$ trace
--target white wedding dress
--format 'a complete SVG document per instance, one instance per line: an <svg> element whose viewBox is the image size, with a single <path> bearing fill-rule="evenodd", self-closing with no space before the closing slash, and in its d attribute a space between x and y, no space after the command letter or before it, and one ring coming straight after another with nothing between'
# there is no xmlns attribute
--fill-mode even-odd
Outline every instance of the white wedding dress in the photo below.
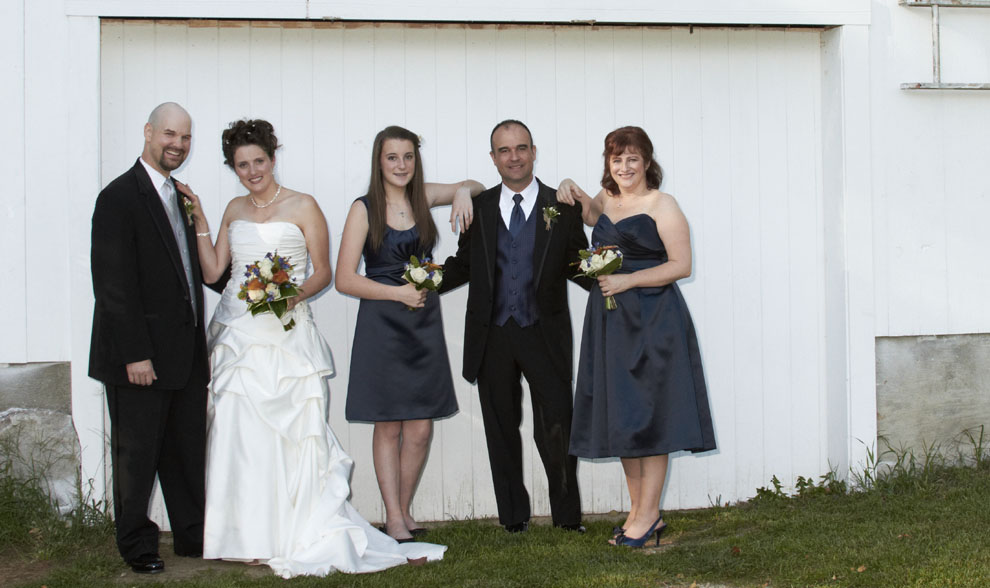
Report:
<svg viewBox="0 0 990 588"><path fill-rule="evenodd" d="M287 332L273 313L251 316L244 301L237 299L245 267L275 250L293 264L296 284L303 283L309 258L302 232L293 222L256 223L237 219L231 223L229 233L233 272L208 330L212 375L209 398L204 555L205 559L262 560L281 576L325 575L335 570L354 573L376 571L406 563L408 559L442 559L446 546L414 542L401 544L370 526L348 502L351 463L325 419L328 393L326 378L335 374L330 348L316 329L308 304L302 301L292 311L296 326Z"/></svg>

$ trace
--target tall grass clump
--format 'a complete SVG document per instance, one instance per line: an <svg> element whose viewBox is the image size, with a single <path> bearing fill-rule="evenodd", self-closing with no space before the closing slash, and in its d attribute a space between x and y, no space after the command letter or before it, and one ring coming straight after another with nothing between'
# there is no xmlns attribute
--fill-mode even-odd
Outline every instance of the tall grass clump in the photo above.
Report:
<svg viewBox="0 0 990 588"><path fill-rule="evenodd" d="M113 522L104 502L87 499L88 493L83 491L81 479L77 473L75 500L73 504L59 505L50 493L46 475L51 464L37 463L33 458L29 461L20 454L16 434L0 437L0 552L13 552L30 559L49 559L77 552L87 544L105 544L108 537L112 537L114 532Z"/></svg>

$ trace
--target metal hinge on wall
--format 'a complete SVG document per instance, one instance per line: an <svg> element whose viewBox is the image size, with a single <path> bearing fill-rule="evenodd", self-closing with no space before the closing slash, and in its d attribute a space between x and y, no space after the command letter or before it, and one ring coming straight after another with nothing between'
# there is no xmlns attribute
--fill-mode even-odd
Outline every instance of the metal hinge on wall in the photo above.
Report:
<svg viewBox="0 0 990 588"><path fill-rule="evenodd" d="M931 7L932 15L932 44L933 82L901 83L901 89L913 90L917 89L954 90L990 90L990 83L945 83L941 81L940 44L940 24L939 13L940 7L955 8L990 8L990 0L899 0L899 5L911 7Z"/></svg>

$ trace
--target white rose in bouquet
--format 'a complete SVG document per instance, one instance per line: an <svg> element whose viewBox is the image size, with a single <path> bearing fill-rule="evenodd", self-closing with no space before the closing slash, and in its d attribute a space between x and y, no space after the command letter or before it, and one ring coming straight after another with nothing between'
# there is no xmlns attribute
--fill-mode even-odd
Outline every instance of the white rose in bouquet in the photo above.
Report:
<svg viewBox="0 0 990 588"><path fill-rule="evenodd" d="M416 284L420 284L427 279L429 275L426 269L419 267L414 267L409 269L409 274Z"/></svg>
<svg viewBox="0 0 990 588"><path fill-rule="evenodd" d="M280 293L277 285L273 283L268 283L265 288L265 294L268 295L273 296L274 299L280 299Z"/></svg>
<svg viewBox="0 0 990 588"><path fill-rule="evenodd" d="M271 280L273 276L272 270L273 262L266 258L258 262L258 266L261 277L267 280Z"/></svg>
<svg viewBox="0 0 990 588"><path fill-rule="evenodd" d="M439 270L435 270L433 273L432 280L435 286L439 287L441 285L443 278L443 273Z"/></svg>
<svg viewBox="0 0 990 588"><path fill-rule="evenodd" d="M591 256L589 264L592 271L598 271L605 266L602 255L596 253Z"/></svg>
<svg viewBox="0 0 990 588"><path fill-rule="evenodd" d="M247 296L251 302L259 302L265 298L265 291L258 289L247 290Z"/></svg>

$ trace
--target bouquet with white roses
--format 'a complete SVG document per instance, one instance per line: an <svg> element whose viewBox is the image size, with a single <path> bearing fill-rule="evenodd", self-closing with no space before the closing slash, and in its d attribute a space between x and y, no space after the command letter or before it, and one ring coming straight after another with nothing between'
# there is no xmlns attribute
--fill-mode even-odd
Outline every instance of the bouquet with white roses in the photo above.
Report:
<svg viewBox="0 0 990 588"><path fill-rule="evenodd" d="M572 265L578 265L580 272L575 276L585 276L591 278L612 274L622 266L622 252L615 246L599 246L579 251L580 260ZM605 306L608 311L618 308L613 296L607 296Z"/></svg>
<svg viewBox="0 0 990 588"><path fill-rule="evenodd" d="M415 256L410 256L410 262L405 265L404 279L415 286L417 290L428 289L426 290L436 291L442 283L443 275L442 266L438 264L433 263L430 258L424 258L420 260ZM406 307L410 310L415 310L414 308Z"/></svg>
<svg viewBox="0 0 990 588"><path fill-rule="evenodd" d="M293 267L288 258L279 256L276 251L267 253L263 259L246 266L245 281L241 286L238 298L246 301L252 316L271 311L282 322L284 330L288 331L295 326L294 319L284 320L288 306L288 298L299 296L299 289L291 275Z"/></svg>

